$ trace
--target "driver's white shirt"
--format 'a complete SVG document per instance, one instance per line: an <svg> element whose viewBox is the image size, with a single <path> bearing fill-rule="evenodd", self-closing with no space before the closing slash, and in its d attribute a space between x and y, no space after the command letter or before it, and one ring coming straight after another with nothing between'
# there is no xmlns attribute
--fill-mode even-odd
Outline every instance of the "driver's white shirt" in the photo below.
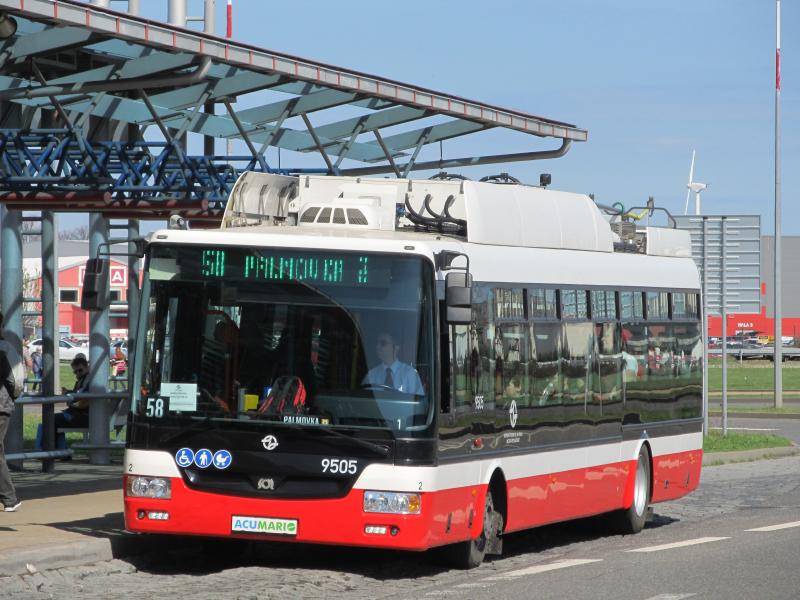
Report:
<svg viewBox="0 0 800 600"><path fill-rule="evenodd" d="M383 363L369 370L363 381L364 384L379 385L384 385L386 377L386 368L392 369L392 379L394 384L394 388L401 392L411 394L420 395L424 395L424 390L419 376L416 370L411 366L396 360L390 366Z"/></svg>

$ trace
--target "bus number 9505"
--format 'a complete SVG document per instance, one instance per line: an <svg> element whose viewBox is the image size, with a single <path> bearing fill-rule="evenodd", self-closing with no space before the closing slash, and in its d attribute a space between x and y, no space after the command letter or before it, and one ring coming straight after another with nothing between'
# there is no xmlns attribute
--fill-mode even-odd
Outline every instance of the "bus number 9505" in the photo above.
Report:
<svg viewBox="0 0 800 600"><path fill-rule="evenodd" d="M327 473L355 474L357 471L357 460L353 459L322 458L321 462L322 472Z"/></svg>

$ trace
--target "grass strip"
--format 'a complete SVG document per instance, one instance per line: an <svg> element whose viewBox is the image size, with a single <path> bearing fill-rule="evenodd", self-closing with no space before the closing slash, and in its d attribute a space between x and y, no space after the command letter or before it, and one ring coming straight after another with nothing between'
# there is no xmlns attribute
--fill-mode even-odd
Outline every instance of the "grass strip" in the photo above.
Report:
<svg viewBox="0 0 800 600"><path fill-rule="evenodd" d="M708 435L704 437L704 452L723 452L749 450L782 447L788 447L792 445L792 441L784 437L771 434L758 434L730 431L728 432L727 436L723 436L721 431L715 430L711 430Z"/></svg>
<svg viewBox="0 0 800 600"><path fill-rule="evenodd" d="M35 440L38 427L41 422L41 416L37 415L23 415L23 449L28 450L35 448ZM75 432L65 434L66 436L67 447L70 448L73 443L83 443L83 434Z"/></svg>
<svg viewBox="0 0 800 600"><path fill-rule="evenodd" d="M758 413L779 415L792 414L800 414L800 406L784 407L779 408L771 407L740 407L729 404L728 407L728 415L741 414ZM721 406L711 406L710 411L711 415L717 415L721 414Z"/></svg>

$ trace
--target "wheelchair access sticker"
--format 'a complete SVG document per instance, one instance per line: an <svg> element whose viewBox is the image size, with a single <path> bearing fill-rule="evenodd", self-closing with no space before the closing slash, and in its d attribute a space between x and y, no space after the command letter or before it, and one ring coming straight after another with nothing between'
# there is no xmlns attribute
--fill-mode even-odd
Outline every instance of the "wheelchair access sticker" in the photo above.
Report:
<svg viewBox="0 0 800 600"><path fill-rule="evenodd" d="M228 468L232 463L232 454L227 450L221 449L213 453L207 449L202 449L195 451L187 446L177 451L175 455L175 460L178 466L183 468L187 468L193 465L202 469L205 469L212 466L221 470Z"/></svg>
<svg viewBox="0 0 800 600"><path fill-rule="evenodd" d="M175 459L178 466L185 468L189 466L193 463L194 459L194 452L189 448L182 448L175 454Z"/></svg>

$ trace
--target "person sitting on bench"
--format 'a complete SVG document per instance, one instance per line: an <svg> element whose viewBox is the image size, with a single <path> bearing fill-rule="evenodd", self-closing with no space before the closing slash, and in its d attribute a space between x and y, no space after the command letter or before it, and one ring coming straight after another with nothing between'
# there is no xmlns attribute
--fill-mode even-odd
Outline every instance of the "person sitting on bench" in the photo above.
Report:
<svg viewBox="0 0 800 600"><path fill-rule="evenodd" d="M55 415L54 420L57 437L56 447L61 450L66 448L65 433L57 433L60 428L87 428L89 424L89 399L73 399L68 402L66 409ZM89 366L86 358L83 354L79 354L71 361L71 367L76 380L72 390L62 388L62 394L87 392L89 387ZM36 448L41 450L42 432L42 425L40 424L37 429Z"/></svg>

